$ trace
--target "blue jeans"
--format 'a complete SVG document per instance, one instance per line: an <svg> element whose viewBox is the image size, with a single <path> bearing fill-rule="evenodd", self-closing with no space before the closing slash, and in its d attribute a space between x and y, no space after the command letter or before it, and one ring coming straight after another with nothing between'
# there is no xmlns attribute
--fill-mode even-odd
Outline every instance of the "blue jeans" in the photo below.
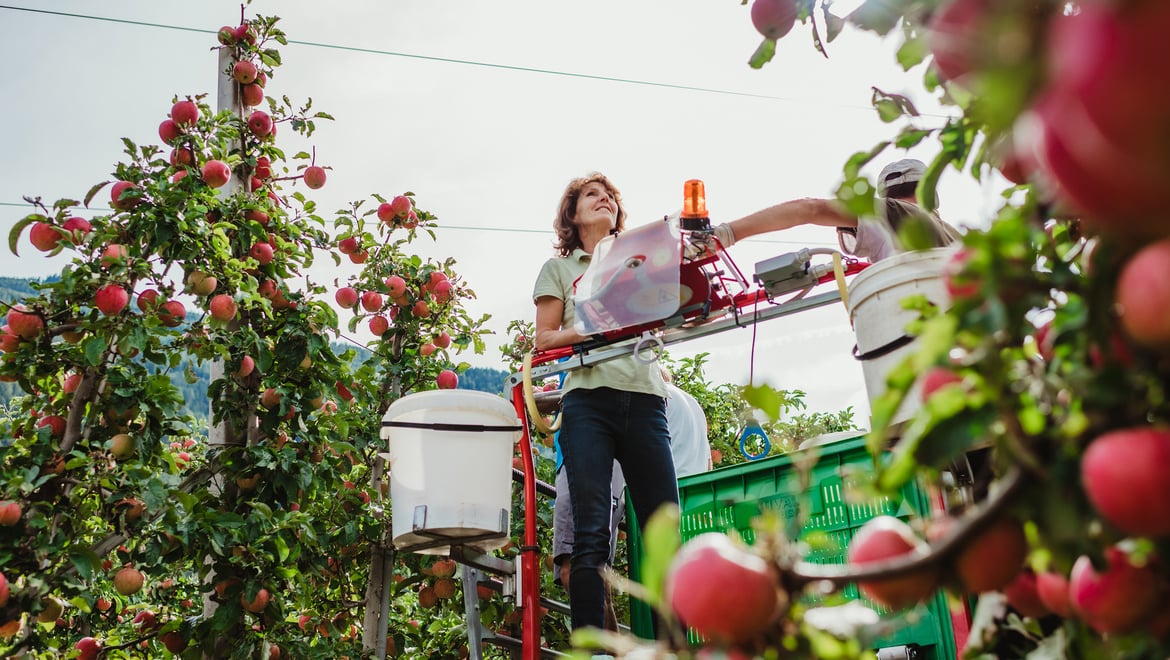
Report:
<svg viewBox="0 0 1170 660"><path fill-rule="evenodd" d="M601 388L589 390L573 389L563 397L560 439L576 528L576 537L572 552L569 596L572 628L604 626L606 588L599 570L607 564L610 548L611 478L613 461L617 460L624 472L630 497L639 525L643 526L660 506L667 503L678 504L678 494L665 411L665 399L649 394Z"/></svg>

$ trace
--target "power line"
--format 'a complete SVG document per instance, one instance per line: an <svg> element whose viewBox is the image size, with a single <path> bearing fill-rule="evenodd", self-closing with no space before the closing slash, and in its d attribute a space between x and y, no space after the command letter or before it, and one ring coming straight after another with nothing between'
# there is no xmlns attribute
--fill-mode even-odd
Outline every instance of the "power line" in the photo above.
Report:
<svg viewBox="0 0 1170 660"><path fill-rule="evenodd" d="M439 231L447 230L492 232L549 235L553 234L550 230L491 226L466 226L442 224L426 228ZM835 243L821 243L804 241L774 240L751 238L743 242L803 246L801 247L824 246L835 246ZM31 206L26 203L0 202L0 207L24 208ZM79 209L75 214L95 216L104 214L94 209Z"/></svg>
<svg viewBox="0 0 1170 660"><path fill-rule="evenodd" d="M560 71L555 70L444 57L335 44L289 39L290 44L360 53L399 57L429 61L583 79L697 92L786 102L796 104L817 105L871 111L873 107L853 104L830 104L812 100L740 91L616 77ZM30 8L0 5L3 9L80 19L215 35L218 31L166 24ZM921 113L923 117L948 118L945 114Z"/></svg>

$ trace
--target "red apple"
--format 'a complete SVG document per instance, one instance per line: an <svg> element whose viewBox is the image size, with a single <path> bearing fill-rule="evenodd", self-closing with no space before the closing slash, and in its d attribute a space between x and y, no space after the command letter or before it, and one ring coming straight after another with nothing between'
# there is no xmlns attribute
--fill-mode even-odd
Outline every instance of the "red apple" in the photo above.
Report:
<svg viewBox="0 0 1170 660"><path fill-rule="evenodd" d="M22 516L22 509L20 503L13 501L2 501L0 504L0 526L4 526L8 527L15 526L20 520Z"/></svg>
<svg viewBox="0 0 1170 660"><path fill-rule="evenodd" d="M87 219L77 216L73 216L66 219L62 226L69 233L71 242L76 245L81 244L92 229L92 225Z"/></svg>
<svg viewBox="0 0 1170 660"><path fill-rule="evenodd" d="M9 330L9 326L5 324L0 329L0 351L7 353L14 352L18 350L21 338Z"/></svg>
<svg viewBox="0 0 1170 660"><path fill-rule="evenodd" d="M67 394L75 392L82 379L82 374L74 372L65 377L62 384L62 391Z"/></svg>
<svg viewBox="0 0 1170 660"><path fill-rule="evenodd" d="M781 38L789 32L794 25L797 15L797 8L794 0L754 0L750 10L750 15L753 25L760 34L769 39L776 40Z"/></svg>
<svg viewBox="0 0 1170 660"><path fill-rule="evenodd" d="M1022 523L1014 517L1004 516L994 521L963 548L955 564L959 579L968 593L974 594L1002 589L1011 583L1022 570L1028 551L1028 547Z"/></svg>
<svg viewBox="0 0 1170 660"><path fill-rule="evenodd" d="M319 189L324 186L326 179L326 172L322 167L316 166L311 166L305 169L303 176L305 183L310 189Z"/></svg>
<svg viewBox="0 0 1170 660"><path fill-rule="evenodd" d="M8 581L4 574L0 571L0 608L4 607L8 602L10 595L10 590Z"/></svg>
<svg viewBox="0 0 1170 660"><path fill-rule="evenodd" d="M1160 601L1161 591L1158 575L1150 565L1135 565L1124 550L1114 546L1106 549L1104 570L1098 573L1089 557L1083 555L1075 562L1069 578L1069 594L1072 607L1088 625L1098 632L1107 634L1132 632L1140 628L1154 613Z"/></svg>
<svg viewBox="0 0 1170 660"><path fill-rule="evenodd" d="M250 84L256 81L258 71L255 64L249 61L244 60L236 63L233 68L232 76L238 82L245 85Z"/></svg>
<svg viewBox="0 0 1170 660"><path fill-rule="evenodd" d="M366 311L373 312L377 312L381 310L383 306L383 297L379 292L369 291L361 294L361 302L362 306Z"/></svg>
<svg viewBox="0 0 1170 660"><path fill-rule="evenodd" d="M111 189L111 207L117 210L128 210L133 208L141 202L141 197L137 195L122 195L128 191L137 190L138 186L132 182L126 181L116 181Z"/></svg>
<svg viewBox="0 0 1170 660"><path fill-rule="evenodd" d="M351 262L356 264L360 264L366 262L369 255L368 251L364 250L360 250L349 254L348 256Z"/></svg>
<svg viewBox="0 0 1170 660"><path fill-rule="evenodd" d="M203 166L201 170L202 177L204 181L209 187L218 188L226 184L231 179L231 169L225 162L218 160L209 160Z"/></svg>
<svg viewBox="0 0 1170 660"><path fill-rule="evenodd" d="M960 249L953 253L944 267L944 286L951 302L972 298L978 294L981 288L981 284L972 274L965 272L966 263L971 259L971 253L965 249Z"/></svg>
<svg viewBox="0 0 1170 660"><path fill-rule="evenodd" d="M160 640L168 651L176 656L186 649L188 643L178 630L166 632L160 636Z"/></svg>
<svg viewBox="0 0 1170 660"><path fill-rule="evenodd" d="M357 238L352 236L339 239L338 246L339 251L344 254L352 254L358 251L360 247Z"/></svg>
<svg viewBox="0 0 1170 660"><path fill-rule="evenodd" d="M950 369L943 367L936 366L929 369L921 378L921 397L923 401L929 400L930 396L941 388L945 386L962 382L962 377Z"/></svg>
<svg viewBox="0 0 1170 660"><path fill-rule="evenodd" d="M190 148L184 147L179 147L172 150L169 160L172 166L179 167L192 167L195 163L195 158L194 153Z"/></svg>
<svg viewBox="0 0 1170 660"><path fill-rule="evenodd" d="M118 264L124 263L128 258L128 252L125 246L118 244L109 244L103 251L100 261L101 265L106 268L110 268Z"/></svg>
<svg viewBox="0 0 1170 660"><path fill-rule="evenodd" d="M231 295L227 294L218 294L211 298L208 307L211 316L217 320L225 322L229 321L235 317L237 312L237 305Z"/></svg>
<svg viewBox="0 0 1170 660"><path fill-rule="evenodd" d="M392 205L388 202L380 204L377 210L377 217L383 222L393 227L396 221L397 217Z"/></svg>
<svg viewBox="0 0 1170 660"><path fill-rule="evenodd" d="M66 420L62 417L58 415L47 415L38 420L36 424L37 428L46 427L50 427L50 433L53 437L58 438L63 437L66 427Z"/></svg>
<svg viewBox="0 0 1170 660"><path fill-rule="evenodd" d="M250 45L255 45L255 37L250 29L249 25L245 23L240 25L234 29L233 35L236 41L249 44Z"/></svg>
<svg viewBox="0 0 1170 660"><path fill-rule="evenodd" d="M80 639L74 646L78 653L77 660L96 660L102 648L100 643L94 637L88 636Z"/></svg>
<svg viewBox="0 0 1170 660"><path fill-rule="evenodd" d="M444 280L434 285L432 292L436 301L441 304L447 303L451 297L453 289L453 285L448 280Z"/></svg>
<svg viewBox="0 0 1170 660"><path fill-rule="evenodd" d="M419 353L423 356L429 356L433 354L436 349L436 345L430 342L424 342L420 347Z"/></svg>
<svg viewBox="0 0 1170 660"><path fill-rule="evenodd" d="M1170 489L1166 488L1170 480L1170 429L1154 427L1138 427L1108 432L1093 440L1083 454L1081 460L1081 481L1090 502L1106 521L1127 534L1157 538L1170 537Z"/></svg>
<svg viewBox="0 0 1170 660"><path fill-rule="evenodd" d="M277 408L279 406L282 399L282 394L274 388L270 387L265 389L261 396L260 402L263 407L270 410Z"/></svg>
<svg viewBox="0 0 1170 660"><path fill-rule="evenodd" d="M271 164L270 159L264 156L257 157L256 165L253 171L254 176L263 179L269 179L272 175Z"/></svg>
<svg viewBox="0 0 1170 660"><path fill-rule="evenodd" d="M115 589L122 595L127 596L137 593L142 587L144 583L144 575L139 571L131 567L123 567L116 572L113 581Z"/></svg>
<svg viewBox="0 0 1170 660"><path fill-rule="evenodd" d="M961 80L977 66L981 55L986 55L988 38L983 29L990 7L990 0L951 0L942 4L931 16L926 34L927 47L933 57L935 66L943 77L950 80Z"/></svg>
<svg viewBox="0 0 1170 660"><path fill-rule="evenodd" d="M346 385L339 381L335 383L335 388L339 397L346 402L352 401L353 395Z"/></svg>
<svg viewBox="0 0 1170 660"><path fill-rule="evenodd" d="M156 308L159 292L154 289L147 289L137 295L136 306L143 311L152 311Z"/></svg>
<svg viewBox="0 0 1170 660"><path fill-rule="evenodd" d="M260 282L257 288L258 294L267 299L274 300L278 298L281 294L273 280L265 280Z"/></svg>
<svg viewBox="0 0 1170 660"><path fill-rule="evenodd" d="M452 370L447 369L440 372L436 378L436 382L439 389L455 389L458 384L458 375Z"/></svg>
<svg viewBox="0 0 1170 660"><path fill-rule="evenodd" d="M253 83L241 87L241 98L245 106L252 107L260 105L263 101L264 97L264 90L259 84Z"/></svg>
<svg viewBox="0 0 1170 660"><path fill-rule="evenodd" d="M335 294L335 299L339 306L349 309L353 308L357 303L359 296L357 291L352 287L340 287Z"/></svg>
<svg viewBox="0 0 1170 660"><path fill-rule="evenodd" d="M274 251L272 245L267 242L260 241L255 243L249 250L249 256L256 260L261 265L265 265L270 263L274 257Z"/></svg>
<svg viewBox="0 0 1170 660"><path fill-rule="evenodd" d="M184 306L179 300L169 300L160 305L157 313L158 317L163 324L168 327L176 327L182 323L186 315L186 311Z"/></svg>
<svg viewBox="0 0 1170 660"><path fill-rule="evenodd" d="M391 298L397 298L405 294L406 288L406 283L404 279L397 275L392 275L385 280L385 284L387 288L388 293Z"/></svg>
<svg viewBox="0 0 1170 660"><path fill-rule="evenodd" d="M450 336L446 331L443 331L435 338L434 343L436 347L445 349L451 347L452 340Z"/></svg>
<svg viewBox="0 0 1170 660"><path fill-rule="evenodd" d="M1037 619L1052 613L1040 598L1037 583L1037 576L1030 568L1020 572L1012 582L1002 589L1008 604L1025 617Z"/></svg>
<svg viewBox="0 0 1170 660"><path fill-rule="evenodd" d="M927 545L915 536L909 525L896 517L885 515L870 519L859 528L848 545L847 558L849 563L857 565L922 555L929 551ZM926 568L919 572L901 577L862 582L857 585L862 593L872 600L893 609L900 609L911 606L930 597L939 586L939 570Z"/></svg>
<svg viewBox="0 0 1170 660"><path fill-rule="evenodd" d="M417 300L412 308L412 312L416 317L423 318L429 317L431 313L429 306L424 300Z"/></svg>
<svg viewBox="0 0 1170 660"><path fill-rule="evenodd" d="M256 110L250 114L247 124L249 129L253 135L262 138L271 135L273 127L273 121L267 113L261 110Z"/></svg>
<svg viewBox="0 0 1170 660"><path fill-rule="evenodd" d="M108 316L117 315L125 308L129 301L129 295L125 289L119 284L108 284L101 287L95 292L94 299L94 305L104 314Z"/></svg>
<svg viewBox="0 0 1170 660"><path fill-rule="evenodd" d="M182 127L193 126L197 121L200 114L199 108L195 102L190 100L178 101L173 105L170 114L170 118L178 125Z"/></svg>
<svg viewBox="0 0 1170 660"><path fill-rule="evenodd" d="M390 323L387 317L379 314L371 317L368 322L368 326L370 330L376 337L380 337L388 331Z"/></svg>
<svg viewBox="0 0 1170 660"><path fill-rule="evenodd" d="M182 131L176 122L171 119L166 119L161 122L158 129L158 133L161 140L166 144L172 144L182 135Z"/></svg>
<svg viewBox="0 0 1170 660"><path fill-rule="evenodd" d="M6 320L9 333L23 339L31 339L39 335L45 326L44 320L39 313L30 310L22 304L17 304L10 308L6 316Z"/></svg>
<svg viewBox="0 0 1170 660"><path fill-rule="evenodd" d="M244 355L241 359L238 367L235 372L235 375L240 378L244 378L250 375L254 369L255 365L254 359L248 355Z"/></svg>
<svg viewBox="0 0 1170 660"><path fill-rule="evenodd" d="M240 598L240 602L244 609L253 613L260 613L267 607L270 599L270 595L267 589L261 588L256 593L252 600L248 600L245 593L241 593Z"/></svg>
<svg viewBox="0 0 1170 660"><path fill-rule="evenodd" d="M39 250L45 252L51 251L57 247L62 238L61 233L52 225L46 222L36 222L30 227L29 238L31 243Z"/></svg>
<svg viewBox="0 0 1170 660"><path fill-rule="evenodd" d="M404 195L394 196L390 203L392 212L399 217L406 217L412 210L413 205L410 199Z"/></svg>
<svg viewBox="0 0 1170 660"><path fill-rule="evenodd" d="M217 39L219 43L226 46L230 46L236 43L234 32L235 32L235 28L231 26L222 26L217 32Z"/></svg>
<svg viewBox="0 0 1170 660"><path fill-rule="evenodd" d="M1170 278L1164 277L1170 270L1170 239L1165 239L1141 248L1123 267L1115 291L1115 300L1121 311L1121 324L1126 334L1138 344L1153 349L1164 351L1170 348L1170 314L1166 314L1170 306Z"/></svg>
<svg viewBox="0 0 1170 660"><path fill-rule="evenodd" d="M688 540L674 557L665 576L664 597L671 608L684 623L705 637L720 642L733 643L749 640L771 626L779 603L776 577L764 559L737 545L726 535L716 532L707 532Z"/></svg>

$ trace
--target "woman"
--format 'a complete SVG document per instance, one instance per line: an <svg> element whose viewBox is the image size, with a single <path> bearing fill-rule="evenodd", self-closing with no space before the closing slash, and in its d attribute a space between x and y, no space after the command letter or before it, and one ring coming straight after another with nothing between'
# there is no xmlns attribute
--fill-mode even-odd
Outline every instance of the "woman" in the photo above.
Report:
<svg viewBox="0 0 1170 660"><path fill-rule="evenodd" d="M572 628L605 626L605 586L600 572L610 555L611 476L615 459L622 466L638 522L643 525L664 503L678 504L677 483L673 465L665 407L666 386L656 365L640 363L631 355L570 372L563 387L560 443L576 529L571 559L569 596ZM573 329L575 310L572 296L577 282L590 263L592 252L602 238L623 230L626 216L619 192L603 174L595 173L571 181L563 193L554 225L558 255L545 263L535 284L533 296L536 307L535 340L537 350L546 350L578 343L587 339Z"/></svg>

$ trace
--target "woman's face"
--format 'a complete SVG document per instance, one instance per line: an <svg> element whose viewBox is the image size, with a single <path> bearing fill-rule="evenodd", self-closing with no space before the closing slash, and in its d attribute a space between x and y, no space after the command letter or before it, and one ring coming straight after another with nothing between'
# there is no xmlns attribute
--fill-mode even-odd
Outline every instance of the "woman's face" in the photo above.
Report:
<svg viewBox="0 0 1170 660"><path fill-rule="evenodd" d="M615 226L618 212L618 204L613 195L599 182L590 182L583 187L578 198L573 222L580 228L603 226L607 231Z"/></svg>

